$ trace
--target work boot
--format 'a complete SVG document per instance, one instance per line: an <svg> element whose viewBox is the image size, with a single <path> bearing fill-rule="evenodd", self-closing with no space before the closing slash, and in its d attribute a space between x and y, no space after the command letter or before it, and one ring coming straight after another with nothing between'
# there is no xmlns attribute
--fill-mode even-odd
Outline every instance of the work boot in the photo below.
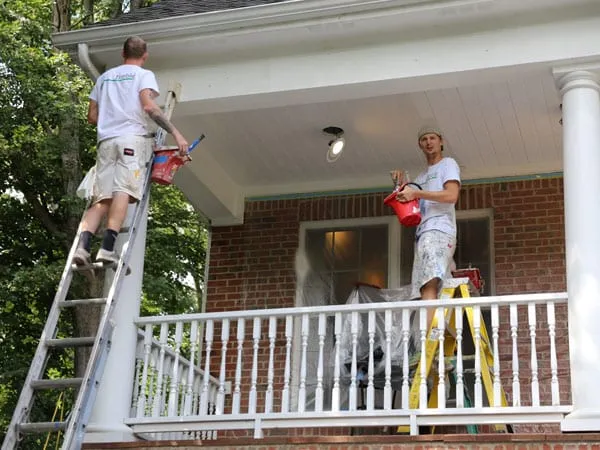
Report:
<svg viewBox="0 0 600 450"><path fill-rule="evenodd" d="M119 261L119 256L116 251L109 251L102 248L101 247L97 254L96 259L97 262L112 264L116 265Z"/></svg>
<svg viewBox="0 0 600 450"><path fill-rule="evenodd" d="M89 252L84 248L82 247L78 247L75 252L73 258L73 262L78 266L87 266L91 265L91 256Z"/></svg>

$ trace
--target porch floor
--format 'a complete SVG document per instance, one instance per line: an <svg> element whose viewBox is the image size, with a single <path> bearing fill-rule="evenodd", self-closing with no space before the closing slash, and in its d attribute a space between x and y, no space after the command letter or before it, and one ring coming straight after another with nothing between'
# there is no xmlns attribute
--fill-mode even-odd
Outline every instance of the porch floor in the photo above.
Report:
<svg viewBox="0 0 600 450"><path fill-rule="evenodd" d="M125 449L148 450L166 450L174 448L185 450L201 449L208 450L235 450L239 449L258 450L402 450L520 450L528 449L551 450L600 450L600 433L584 433L512 434L494 433L492 434L434 434L415 436L393 435L327 436L318 436L270 437L258 440L247 438L231 439L219 439L215 441L192 441L186 440L116 443L88 443L83 446L83 450L104 450Z"/></svg>

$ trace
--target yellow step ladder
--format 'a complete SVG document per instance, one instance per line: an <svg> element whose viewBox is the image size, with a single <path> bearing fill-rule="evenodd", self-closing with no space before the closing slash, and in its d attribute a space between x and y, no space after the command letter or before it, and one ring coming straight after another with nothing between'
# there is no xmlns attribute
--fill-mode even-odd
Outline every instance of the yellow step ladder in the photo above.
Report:
<svg viewBox="0 0 600 450"><path fill-rule="evenodd" d="M481 311L474 307L468 306L456 308L437 308L426 336L421 335L421 353L410 388L408 405L410 409L418 409L427 404L427 408L445 407L446 393L446 386L448 375L446 368L449 361L456 358L457 371L456 389L457 407L469 407L470 400L464 396L464 389L462 363L462 347L457 344L456 328L463 330L463 317L465 316L474 341L475 353L475 389L483 383L489 406L507 406L506 395L498 379L495 386L493 378L494 357L491 343ZM441 291L440 299L470 298L469 278L457 278L445 281ZM441 343L444 352L437 358L438 370L433 373L431 392L428 396L428 380ZM426 309L420 311L420 330L424 330L427 322ZM411 429L407 426L398 426L397 433L409 433ZM506 425L493 425L498 432L509 432ZM482 407L482 399L476 399L474 407ZM446 374L443 378L438 377L440 373Z"/></svg>

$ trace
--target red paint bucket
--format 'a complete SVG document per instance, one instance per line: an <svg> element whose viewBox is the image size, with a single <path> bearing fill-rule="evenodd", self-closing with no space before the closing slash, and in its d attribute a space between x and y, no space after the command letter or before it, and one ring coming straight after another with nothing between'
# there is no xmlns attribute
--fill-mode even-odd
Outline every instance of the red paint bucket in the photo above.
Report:
<svg viewBox="0 0 600 450"><path fill-rule="evenodd" d="M391 207L394 211L400 223L405 226L409 227L418 225L421 221L421 217L419 204L419 200L415 199L408 202L400 202L397 198L398 193L407 185L413 185L420 189L422 188L416 183L406 183L386 197L384 201L384 204Z"/></svg>
<svg viewBox="0 0 600 450"><path fill-rule="evenodd" d="M158 150L154 152L154 158L152 168L152 173L151 178L153 182L164 185L168 185L172 184L174 175L180 167L192 159L187 155L183 157L179 155L179 151L177 147L173 148L166 148Z"/></svg>

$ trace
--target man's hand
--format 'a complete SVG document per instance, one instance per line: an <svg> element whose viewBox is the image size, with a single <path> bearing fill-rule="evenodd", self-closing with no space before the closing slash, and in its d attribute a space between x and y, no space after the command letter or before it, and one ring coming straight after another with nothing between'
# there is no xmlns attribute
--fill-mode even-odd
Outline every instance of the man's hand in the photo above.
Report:
<svg viewBox="0 0 600 450"><path fill-rule="evenodd" d="M403 183L404 173L401 169L398 169L390 171L390 175L394 183L399 186Z"/></svg>
<svg viewBox="0 0 600 450"><path fill-rule="evenodd" d="M398 193L397 196L398 201L403 202L408 202L419 198L418 195L420 191L420 190L412 188L408 186L406 186L403 190Z"/></svg>
<svg viewBox="0 0 600 450"><path fill-rule="evenodd" d="M189 144L182 134L176 130L174 130L173 136L179 149L179 155L183 157L187 155L188 154Z"/></svg>

